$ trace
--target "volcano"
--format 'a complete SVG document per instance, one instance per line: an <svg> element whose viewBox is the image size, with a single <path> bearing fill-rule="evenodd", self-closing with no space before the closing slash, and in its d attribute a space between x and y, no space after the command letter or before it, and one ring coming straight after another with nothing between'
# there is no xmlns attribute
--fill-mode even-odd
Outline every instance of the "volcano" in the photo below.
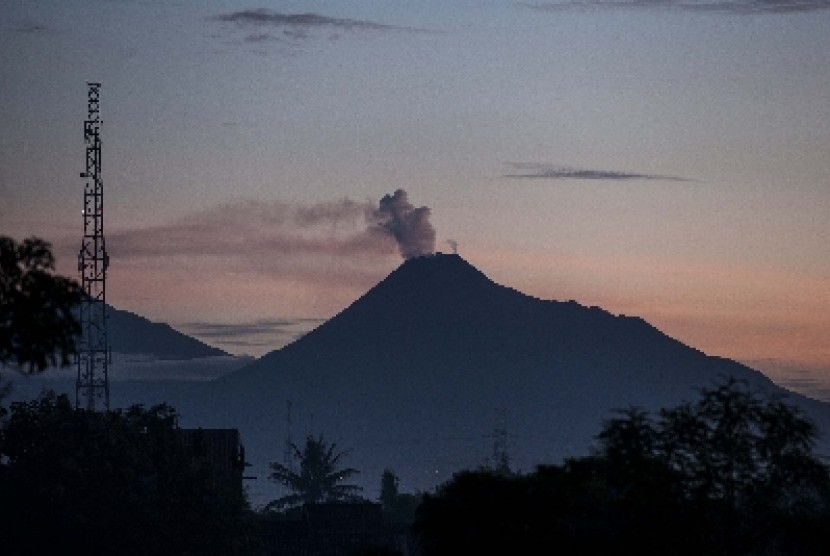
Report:
<svg viewBox="0 0 830 556"><path fill-rule="evenodd" d="M400 476L404 490L428 489L450 478L455 471L492 464L497 454L506 452L514 469L529 471L540 463L559 463L563 457L587 455L604 419L611 417L614 409L636 406L651 410L697 398L697 390L730 376L763 390L782 395L805 411L823 430L830 426L830 406L781 389L759 372L728 359L707 355L665 335L642 319L569 302L541 300L495 283L456 254L435 254L410 259L341 313L293 343L207 385L207 411L196 417L197 421L240 427L252 461L281 461L286 438L299 442L308 434L321 434L352 451L347 464L362 470L366 486L375 487L384 468L391 468Z"/></svg>

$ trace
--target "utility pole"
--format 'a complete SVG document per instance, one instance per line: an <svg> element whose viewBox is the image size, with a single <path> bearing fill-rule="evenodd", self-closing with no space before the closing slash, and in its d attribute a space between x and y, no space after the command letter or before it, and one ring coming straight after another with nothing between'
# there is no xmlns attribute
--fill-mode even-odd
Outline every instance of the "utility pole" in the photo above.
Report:
<svg viewBox="0 0 830 556"><path fill-rule="evenodd" d="M497 423L491 436L493 439L493 445L492 466L493 470L499 473L506 474L510 474L510 460L508 452L508 441L509 435L507 429L507 412L506 408L499 408L497 411Z"/></svg>
<svg viewBox="0 0 830 556"><path fill-rule="evenodd" d="M83 207L84 232L78 259L78 268L81 278L83 297L80 304L79 317L82 328L77 356L76 407L93 411L97 408L109 411L109 396L108 367L110 356L107 334L106 293L106 273L109 263L109 257L105 247L103 205L103 185L101 177L101 154L100 83L88 82L88 104L87 117L84 123L84 137L86 146L85 169L79 176L85 179Z"/></svg>
<svg viewBox="0 0 830 556"><path fill-rule="evenodd" d="M283 462L286 468L293 472L294 470L294 447L292 437L292 414L293 400L289 398L286 401L286 419L287 433L284 447Z"/></svg>

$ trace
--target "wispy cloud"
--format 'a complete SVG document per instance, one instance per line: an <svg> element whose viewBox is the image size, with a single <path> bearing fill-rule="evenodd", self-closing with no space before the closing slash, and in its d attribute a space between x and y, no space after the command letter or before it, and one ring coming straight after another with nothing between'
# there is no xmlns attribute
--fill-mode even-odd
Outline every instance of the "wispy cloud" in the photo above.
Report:
<svg viewBox="0 0 830 556"><path fill-rule="evenodd" d="M186 330L191 334L206 338L222 338L227 339L244 336L269 334L276 335L283 335L288 332L293 333L298 328L306 328L321 324L326 319L314 318L296 318L294 319L262 319L244 323L230 323L200 322L178 323L178 327Z"/></svg>
<svg viewBox="0 0 830 556"><path fill-rule="evenodd" d="M279 348L297 339L312 329L323 323L326 319L314 318L294 318L292 319L260 319L249 322L233 323L198 322L178 323L176 327L204 341L227 349L233 352L260 352Z"/></svg>
<svg viewBox="0 0 830 556"><path fill-rule="evenodd" d="M830 0L564 0L556 2L526 3L522 5L530 8L540 10L597 9L631 9L654 8L667 8L690 11L707 12L716 12L741 15L762 14L779 14L807 12L830 9Z"/></svg>
<svg viewBox="0 0 830 556"><path fill-rule="evenodd" d="M683 177L605 170L583 169L566 166L540 163L508 163L515 171L502 176L506 178L521 179L537 179L560 180L570 179L593 180L609 180L613 181L626 180L651 180L674 181L694 181Z"/></svg>
<svg viewBox="0 0 830 556"><path fill-rule="evenodd" d="M359 33L364 32L426 32L426 30L402 26L398 26L367 20L332 17L314 13L287 14L264 8L237 11L213 16L212 20L229 25L245 34L243 41L251 43L259 43L267 41L298 41L315 37L322 33L331 39L340 38L339 32Z"/></svg>

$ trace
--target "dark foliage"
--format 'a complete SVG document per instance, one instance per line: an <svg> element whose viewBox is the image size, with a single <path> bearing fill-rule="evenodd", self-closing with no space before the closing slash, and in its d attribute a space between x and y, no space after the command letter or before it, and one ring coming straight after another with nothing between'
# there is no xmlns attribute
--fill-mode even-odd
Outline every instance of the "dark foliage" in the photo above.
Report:
<svg viewBox="0 0 830 556"><path fill-rule="evenodd" d="M3 525L0 550L4 555L64 553L160 555L165 554L253 554L256 546L255 530L241 485L220 480L211 464L177 439L174 410L165 404L146 409L136 405L124 411L97 413L73 408L67 397L48 394L35 401L13 404L3 427L0 447L0 521Z"/></svg>
<svg viewBox="0 0 830 556"><path fill-rule="evenodd" d="M433 495L424 497L414 527L425 555L436 556L464 553L700 555L713 554L829 554L830 544L824 533L830 525L830 479L827 468L811 451L816 429L797 410L778 399L764 398L740 382L729 380L702 391L698 402L661 411L655 423L647 413L632 407L606 422L598 438L600 446L595 456L567 461L562 466L540 466L534 474L510 477L486 471L460 473Z"/></svg>
<svg viewBox="0 0 830 556"><path fill-rule="evenodd" d="M50 244L38 238L28 238L19 244L9 237L0 236L0 364L9 364L30 372L41 371L49 365L68 364L75 349L75 336L80 333L80 324L71 309L81 300L81 287L77 282L54 274L54 260Z"/></svg>
<svg viewBox="0 0 830 556"><path fill-rule="evenodd" d="M379 500L382 506L384 518L390 523L411 525L414 520L416 510L421 501L421 495L399 492L399 479L392 470L386 469L383 473L381 479L381 487Z"/></svg>

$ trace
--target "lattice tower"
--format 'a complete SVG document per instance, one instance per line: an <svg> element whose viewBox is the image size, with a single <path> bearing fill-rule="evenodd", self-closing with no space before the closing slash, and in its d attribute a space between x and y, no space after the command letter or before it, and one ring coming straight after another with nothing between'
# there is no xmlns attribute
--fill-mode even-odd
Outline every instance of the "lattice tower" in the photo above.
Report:
<svg viewBox="0 0 830 556"><path fill-rule="evenodd" d="M84 233L78 260L78 266L84 295L80 305L79 315L82 328L77 357L76 407L91 410L100 409L109 410L109 396L108 367L110 359L107 331L106 276L109 260L105 245L104 231L103 186L101 175L101 154L100 83L88 83L88 111L84 126L84 137L86 145L85 171L79 175L85 179L83 210Z"/></svg>

